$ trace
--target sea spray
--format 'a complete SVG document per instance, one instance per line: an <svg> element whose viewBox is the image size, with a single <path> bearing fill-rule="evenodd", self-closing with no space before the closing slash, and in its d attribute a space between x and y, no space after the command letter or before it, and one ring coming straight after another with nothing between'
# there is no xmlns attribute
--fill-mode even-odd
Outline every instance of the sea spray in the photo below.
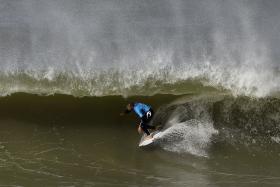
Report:
<svg viewBox="0 0 280 187"><path fill-rule="evenodd" d="M271 3L259 1L221 1L217 0L209 1L156 0L152 1L86 1L64 0L60 1L25 0L21 1L3 1L0 6L0 96L18 92L36 93L49 95L55 93L68 94L76 96L135 95L151 95L163 93L176 94L184 94L194 92L202 85L229 92L236 96L243 95L259 97L269 96L280 90L279 55L279 31L278 17L279 11ZM188 87L190 82L196 82L193 89L181 89L177 86Z"/></svg>
<svg viewBox="0 0 280 187"><path fill-rule="evenodd" d="M164 149L169 151L181 153L187 153L198 156L208 157L208 150L211 143L211 136L218 134L218 131L214 129L213 124L209 122L196 120L190 120L183 122L178 122L178 119L174 118L169 121L168 128L164 130L160 137L157 141L160 146Z"/></svg>

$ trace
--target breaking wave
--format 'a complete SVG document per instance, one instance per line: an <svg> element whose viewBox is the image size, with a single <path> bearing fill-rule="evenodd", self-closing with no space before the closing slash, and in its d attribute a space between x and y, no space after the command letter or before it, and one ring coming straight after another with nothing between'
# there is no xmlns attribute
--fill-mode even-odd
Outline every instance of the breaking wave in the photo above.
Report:
<svg viewBox="0 0 280 187"><path fill-rule="evenodd" d="M236 151L245 150L249 153L253 153L260 152L265 155L277 153L279 149L280 125L280 100L276 98L268 98L254 99L246 97L240 97L236 98L224 95L207 95L202 96L196 96L178 100L169 105L163 107L159 110L154 123L164 126L163 134L159 140L159 145L164 149L175 152L184 152L199 156L208 156L217 149L228 149L232 151Z"/></svg>
<svg viewBox="0 0 280 187"><path fill-rule="evenodd" d="M188 70L169 68L154 68L158 70L143 70L135 71L131 70L127 72L126 70L120 71L115 71L88 72L81 75L67 72L58 73L53 69L43 72L37 71L5 73L0 73L0 95L5 96L13 93L20 92L48 95L58 93L71 95L79 97L86 96L95 96L118 95L126 96L137 95L173 94L175 95L216 91L221 92L226 92L236 96L244 95L246 96L261 97L279 94L279 76L268 72L264 75L254 72L245 72L241 73L236 71L235 74L227 74L218 70L207 75L206 69L196 69Z"/></svg>

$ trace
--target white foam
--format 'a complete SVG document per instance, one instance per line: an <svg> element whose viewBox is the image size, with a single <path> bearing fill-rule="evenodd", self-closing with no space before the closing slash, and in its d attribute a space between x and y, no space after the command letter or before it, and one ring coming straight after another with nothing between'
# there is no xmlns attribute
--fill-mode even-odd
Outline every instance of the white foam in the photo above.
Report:
<svg viewBox="0 0 280 187"><path fill-rule="evenodd" d="M208 122L204 122L196 120L191 120L183 122L175 122L178 120L175 118L168 123L171 123L171 126L165 130L163 132L159 138L159 144L163 149L174 152L185 153L189 153L198 156L208 157L208 152L207 154L208 149L211 144L211 138L213 135L218 133L218 131L214 129L212 123Z"/></svg>
<svg viewBox="0 0 280 187"><path fill-rule="evenodd" d="M276 136L277 137L271 137L272 140L277 143L280 144L280 137Z"/></svg>

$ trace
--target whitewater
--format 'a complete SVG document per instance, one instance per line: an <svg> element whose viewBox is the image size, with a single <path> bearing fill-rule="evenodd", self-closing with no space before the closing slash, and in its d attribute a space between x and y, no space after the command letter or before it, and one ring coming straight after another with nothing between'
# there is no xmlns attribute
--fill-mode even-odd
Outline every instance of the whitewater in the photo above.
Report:
<svg viewBox="0 0 280 187"><path fill-rule="evenodd" d="M193 92L193 89L178 89L178 84L186 88L191 84L231 92L234 96L243 95L257 97L263 97L277 94L279 90L280 69L278 61L278 27L277 16L273 16L273 4L257 1L230 1L224 2L216 1L206 2L180 1L157 1L142 3L135 1L110 1L106 3L99 1L77 3L77 1L39 1L28 0L12 2L4 1L1 6L0 23L1 46L0 51L0 79L2 96L17 92L21 92L41 94L51 94L58 93L78 96L133 95L153 95L158 93L181 94Z"/></svg>

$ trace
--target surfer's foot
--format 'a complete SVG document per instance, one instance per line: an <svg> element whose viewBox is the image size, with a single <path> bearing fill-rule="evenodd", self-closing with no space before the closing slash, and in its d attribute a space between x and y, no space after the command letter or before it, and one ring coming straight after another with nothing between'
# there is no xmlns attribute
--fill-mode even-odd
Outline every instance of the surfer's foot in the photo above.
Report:
<svg viewBox="0 0 280 187"><path fill-rule="evenodd" d="M149 135L145 137L145 140L152 139L153 138L152 135Z"/></svg>

